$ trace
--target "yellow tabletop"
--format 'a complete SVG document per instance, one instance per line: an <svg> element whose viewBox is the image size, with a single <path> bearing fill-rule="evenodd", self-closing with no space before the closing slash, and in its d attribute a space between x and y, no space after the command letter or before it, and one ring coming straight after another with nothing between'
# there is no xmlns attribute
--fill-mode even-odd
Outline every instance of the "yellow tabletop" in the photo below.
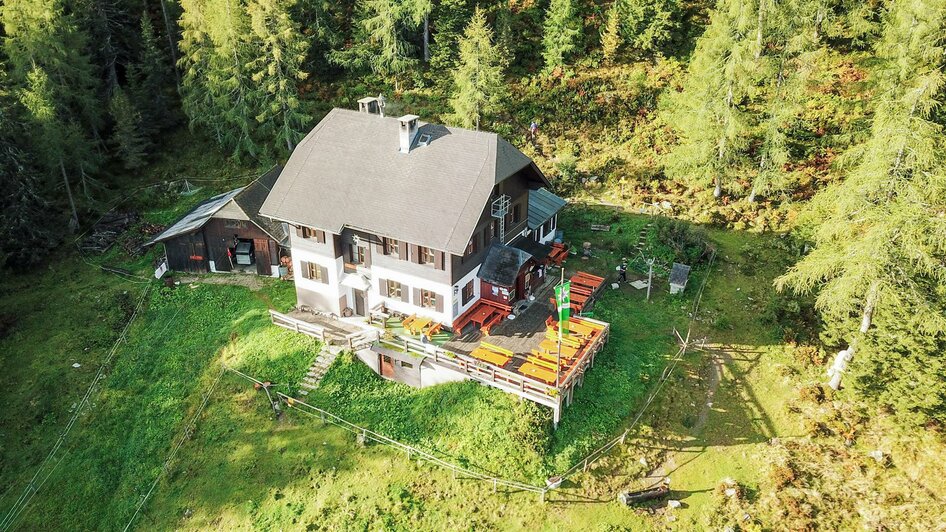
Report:
<svg viewBox="0 0 946 532"><path fill-rule="evenodd" d="M525 375L536 378L552 385L556 380L556 372L541 367L528 361L519 368L519 372Z"/></svg>
<svg viewBox="0 0 946 532"><path fill-rule="evenodd" d="M546 352L554 355L554 354L558 353L558 345L556 341L545 339L540 344L540 348ZM561 350L561 355L566 358L572 358L577 354L578 350L574 348L562 345Z"/></svg>
<svg viewBox="0 0 946 532"><path fill-rule="evenodd" d="M481 348L475 348L471 354L471 356L490 363L500 367L504 366L505 364L509 362L510 358L504 355Z"/></svg>

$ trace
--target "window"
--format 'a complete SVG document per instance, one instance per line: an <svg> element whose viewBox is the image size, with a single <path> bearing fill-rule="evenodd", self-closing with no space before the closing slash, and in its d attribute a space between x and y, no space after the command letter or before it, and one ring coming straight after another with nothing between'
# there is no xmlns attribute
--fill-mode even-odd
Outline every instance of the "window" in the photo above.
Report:
<svg viewBox="0 0 946 532"><path fill-rule="evenodd" d="M476 251L476 245L475 238L471 238L465 251L464 257L469 256L475 253Z"/></svg>
<svg viewBox="0 0 946 532"><path fill-rule="evenodd" d="M325 232L324 231L303 226L299 226L298 229L297 234L303 238L314 238L320 243L324 243L326 238Z"/></svg>
<svg viewBox="0 0 946 532"><path fill-rule="evenodd" d="M521 204L515 204L512 209L512 223L516 224L520 222L521 218Z"/></svg>
<svg viewBox="0 0 946 532"><path fill-rule="evenodd" d="M327 283L327 268L316 263L302 261L300 264L301 276L305 279L314 280L320 282Z"/></svg>
<svg viewBox="0 0 946 532"><path fill-rule="evenodd" d="M472 299L474 295L474 282L475 281L471 280L463 287L462 292L462 304L465 305L469 303Z"/></svg>
<svg viewBox="0 0 946 532"><path fill-rule="evenodd" d="M418 249L418 256L419 254L418 262L422 264L435 265L435 253L431 248L427 247L419 246Z"/></svg>
<svg viewBox="0 0 946 532"><path fill-rule="evenodd" d="M389 255L399 255L399 241L394 239L388 239L384 239L385 245L385 253Z"/></svg>
<svg viewBox="0 0 946 532"><path fill-rule="evenodd" d="M364 246L356 245L351 245L350 250L350 259L352 263L357 264L365 264L366 256L366 249Z"/></svg>
<svg viewBox="0 0 946 532"><path fill-rule="evenodd" d="M402 285L400 282L389 280L387 280L387 293L388 297L400 299L402 296Z"/></svg>
<svg viewBox="0 0 946 532"><path fill-rule="evenodd" d="M399 365L404 368L411 369L414 367L413 364L403 361L399 361Z"/></svg>
<svg viewBox="0 0 946 532"><path fill-rule="evenodd" d="M311 238L315 236L315 230L311 228L307 227L301 227L301 236L304 238Z"/></svg>
<svg viewBox="0 0 946 532"><path fill-rule="evenodd" d="M224 222L225 228L234 229L246 228L246 221L227 219Z"/></svg>
<svg viewBox="0 0 946 532"><path fill-rule="evenodd" d="M425 290L421 289L420 292L421 299L420 302L420 306L427 308L436 308L436 302L437 296L435 292L429 290Z"/></svg>

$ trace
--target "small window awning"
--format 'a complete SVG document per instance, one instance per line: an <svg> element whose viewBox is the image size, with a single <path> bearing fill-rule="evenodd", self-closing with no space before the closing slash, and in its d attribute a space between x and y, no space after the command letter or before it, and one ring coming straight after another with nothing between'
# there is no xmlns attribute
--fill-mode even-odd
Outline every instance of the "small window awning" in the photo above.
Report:
<svg viewBox="0 0 946 532"><path fill-rule="evenodd" d="M371 283L363 276L359 274L346 274L341 277L340 285L358 290L367 290L371 287Z"/></svg>
<svg viewBox="0 0 946 532"><path fill-rule="evenodd" d="M531 259L532 255L520 249L494 242L488 250L486 257L477 274L478 278L492 285L509 288L513 288L520 269L525 263Z"/></svg>
<svg viewBox="0 0 946 532"><path fill-rule="evenodd" d="M560 211L566 204L566 200L562 199L545 188L541 188L536 190L530 190L528 197L528 229L535 229L540 227L547 221Z"/></svg>

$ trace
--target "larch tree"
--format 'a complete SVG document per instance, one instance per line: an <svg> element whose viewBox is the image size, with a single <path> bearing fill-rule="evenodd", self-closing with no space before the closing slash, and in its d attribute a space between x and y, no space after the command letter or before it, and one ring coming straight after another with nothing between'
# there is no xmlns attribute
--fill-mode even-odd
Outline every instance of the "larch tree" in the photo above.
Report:
<svg viewBox="0 0 946 532"><path fill-rule="evenodd" d="M888 2L881 37L875 48L874 86L876 105L868 139L844 155L849 167L844 180L819 192L810 204L806 216L815 248L775 282L779 289L789 288L802 294L817 291L816 304L826 322L850 328L842 338L848 342L847 359L881 336L897 336L894 327L908 319L908 332L900 331L901 342L915 342L922 338L942 338L946 331L946 315L942 311L946 297L946 176L943 129L935 114L943 99L943 63L946 5L943 0L903 0ZM883 368L888 352L864 348L859 366ZM872 331L875 314L900 312L900 320L891 320L883 330ZM872 375L873 380L916 379L915 375ZM836 376L831 385L841 384Z"/></svg>
<svg viewBox="0 0 946 532"><path fill-rule="evenodd" d="M603 57L606 63L613 63L615 59L623 40L620 29L620 24L621 14L616 1L607 11L605 17L605 24L601 32L601 44Z"/></svg>
<svg viewBox="0 0 946 532"><path fill-rule="evenodd" d="M665 171L670 178L694 188L713 186L713 197L720 198L726 184L735 181L739 173L748 139L749 121L744 109L745 102L754 84L752 40L748 38L755 12L748 0L724 0L718 4L711 17L710 24L697 43L681 93L671 95L670 122L677 131L679 142L665 159Z"/></svg>
<svg viewBox="0 0 946 532"><path fill-rule="evenodd" d="M417 60L414 56L414 47L408 40L406 36L407 31L418 26L418 12L413 2L401 0L363 0L359 5L362 17L356 22L355 43L349 48L332 52L329 57L333 63L350 68L358 69L367 68L379 76L391 78L395 87L395 91L399 91L399 78L417 64Z"/></svg>
<svg viewBox="0 0 946 532"><path fill-rule="evenodd" d="M137 59L128 66L128 76L129 85L128 96L142 115L144 129L152 136L159 130L168 127L173 123L175 100L172 89L174 82L168 58L156 33L152 21L145 12L140 19L140 48Z"/></svg>
<svg viewBox="0 0 946 532"><path fill-rule="evenodd" d="M493 33L487 24L485 13L482 9L477 8L459 43L459 63L454 72L455 91L450 101L453 110L452 121L462 127L479 129L482 118L499 110L505 91L503 74L506 64L499 48L493 41Z"/></svg>
<svg viewBox="0 0 946 532"><path fill-rule="evenodd" d="M303 134L303 129L311 117L300 108L297 85L309 75L302 69L308 50L308 44L298 25L291 19L289 13L294 0L253 0L248 7L253 35L251 48L253 57L247 66L256 87L254 93L254 106L257 112L256 119L261 125L265 138L273 138L277 145L285 145L287 152L291 152Z"/></svg>
<svg viewBox="0 0 946 532"><path fill-rule="evenodd" d="M581 37L581 21L578 16L577 8L573 0L551 0L545 18L543 30L543 57L546 72L550 73L557 68L564 66L569 56L578 49Z"/></svg>

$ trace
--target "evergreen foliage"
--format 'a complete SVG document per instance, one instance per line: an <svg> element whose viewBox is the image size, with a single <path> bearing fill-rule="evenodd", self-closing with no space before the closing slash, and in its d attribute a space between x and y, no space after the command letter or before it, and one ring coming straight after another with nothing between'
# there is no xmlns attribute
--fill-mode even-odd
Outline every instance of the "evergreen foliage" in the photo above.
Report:
<svg viewBox="0 0 946 532"><path fill-rule="evenodd" d="M151 136L175 123L174 117L177 113L177 100L170 94L174 81L170 66L169 58L157 36L152 22L147 13L143 13L140 20L140 49L137 60L128 65L129 88L128 96L142 116L142 128Z"/></svg>
<svg viewBox="0 0 946 532"><path fill-rule="evenodd" d="M604 28L601 35L602 54L606 62L611 63L615 60L619 48L623 42L620 31L620 20L621 16L616 4L607 11Z"/></svg>
<svg viewBox="0 0 946 532"><path fill-rule="evenodd" d="M570 55L578 49L581 36L581 22L578 16L577 8L573 0L551 0L544 22L543 47L543 56L546 72L550 73L557 68L564 66Z"/></svg>
<svg viewBox="0 0 946 532"><path fill-rule="evenodd" d="M614 5L614 9L619 13L624 39L632 48L645 52L651 52L666 49L674 39L680 28L681 14L679 0L617 0Z"/></svg>
<svg viewBox="0 0 946 532"><path fill-rule="evenodd" d="M298 26L288 15L293 4L292 0L253 0L248 7L253 35L253 57L247 66L253 82L254 106L258 112L255 119L261 124L263 138L273 139L277 145L285 145L286 153L291 152L298 140L302 138L309 116L300 109L297 84L309 75L302 69L307 53L308 45Z"/></svg>
<svg viewBox="0 0 946 532"><path fill-rule="evenodd" d="M477 8L459 43L459 63L454 72L455 91L450 101L453 110L452 121L462 127L479 129L482 118L487 117L500 109L505 92L503 73L505 62L497 45L493 43L493 33L487 24L485 14L481 9Z"/></svg>
<svg viewBox="0 0 946 532"><path fill-rule="evenodd" d="M942 102L944 17L946 13L942 0L908 0L888 3L881 37L876 46L872 85L877 97L869 137L846 156L848 170L844 180L823 190L809 204L806 221L810 226L814 250L778 279L777 286L805 293L817 290L817 307L830 324L848 329L843 336L857 356L859 390L890 402L890 381L909 382L914 382L929 371L935 371L942 363L909 363L905 360L887 363L892 343L920 358L946 335L946 316L941 312L946 281L946 168L943 157L943 131L936 112ZM895 403L915 413L922 411L931 389L918 389ZM876 380L862 368L886 368L889 372ZM907 372L893 371L900 363L911 366ZM875 310L887 319L872 322ZM918 352L910 345L927 344ZM853 317L857 316L862 326L858 330ZM944 395L939 386L935 394Z"/></svg>
<svg viewBox="0 0 946 532"><path fill-rule="evenodd" d="M115 124L111 140L117 156L122 162L124 167L130 170L139 169L145 165L148 152L151 146L146 134L146 130L143 126L141 113L137 110L125 92L121 87L116 87L110 102L109 109Z"/></svg>

